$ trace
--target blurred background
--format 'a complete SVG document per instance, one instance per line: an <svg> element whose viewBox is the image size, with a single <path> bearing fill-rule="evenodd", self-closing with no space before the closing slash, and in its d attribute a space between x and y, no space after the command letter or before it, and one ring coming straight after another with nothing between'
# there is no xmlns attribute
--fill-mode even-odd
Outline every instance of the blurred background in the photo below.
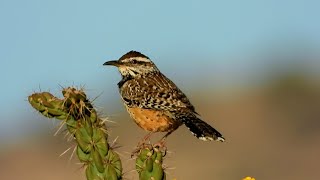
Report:
<svg viewBox="0 0 320 180"><path fill-rule="evenodd" d="M320 139L320 5L319 1L306 0L260 1L208 1L149 1L144 0L126 1L78 1L0 0L0 60L1 64L0 141L0 179L85 179L84 170L75 157L71 158L71 152L59 157L67 148L74 147L74 143L67 143L62 133L54 137L59 121L47 119L35 112L27 101L27 96L36 91L48 91L61 97L61 87L84 85L87 93L91 99L98 98L94 103L101 113L117 123L108 123L112 140L118 137L118 143L122 146L117 150L122 156L126 179L136 179L136 173L132 172L134 164L129 155L136 143L147 133L137 127L129 117L121 102L117 87L120 76L116 69L102 66L105 61L117 59L130 50L140 51L151 58L162 72L175 82L185 93L205 120L223 133L227 141L223 143L199 141L183 126L170 136L167 142L167 146L170 152L165 160L169 179L187 180L204 179L238 180L250 175L258 180L280 179L297 180L304 179L313 180L320 179L319 165ZM154 137L155 142L162 134Z"/></svg>

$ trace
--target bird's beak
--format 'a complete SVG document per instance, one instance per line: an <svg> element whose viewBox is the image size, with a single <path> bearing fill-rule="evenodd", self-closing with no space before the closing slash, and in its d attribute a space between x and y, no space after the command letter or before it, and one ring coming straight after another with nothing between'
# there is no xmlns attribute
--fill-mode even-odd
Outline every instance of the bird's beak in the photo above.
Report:
<svg viewBox="0 0 320 180"><path fill-rule="evenodd" d="M110 65L118 67L121 65L122 65L122 63L116 60L111 60L113 61L108 61L103 64L104 65Z"/></svg>

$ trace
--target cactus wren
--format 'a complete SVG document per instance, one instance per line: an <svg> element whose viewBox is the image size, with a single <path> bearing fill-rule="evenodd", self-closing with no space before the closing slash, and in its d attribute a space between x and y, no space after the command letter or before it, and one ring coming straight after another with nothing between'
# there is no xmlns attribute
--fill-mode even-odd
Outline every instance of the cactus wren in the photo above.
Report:
<svg viewBox="0 0 320 180"><path fill-rule="evenodd" d="M167 132L163 139L163 140L181 125L184 124L198 139L206 141L210 140L214 140L222 142L225 140L219 132L208 124L200 119L198 113L196 113L195 109L186 96L174 83L161 73L154 63L147 56L135 51L130 51L117 60L105 62L103 65L110 65L118 67L118 69L122 76L122 80L118 84L120 94L127 110L138 126L145 130L153 132Z"/></svg>

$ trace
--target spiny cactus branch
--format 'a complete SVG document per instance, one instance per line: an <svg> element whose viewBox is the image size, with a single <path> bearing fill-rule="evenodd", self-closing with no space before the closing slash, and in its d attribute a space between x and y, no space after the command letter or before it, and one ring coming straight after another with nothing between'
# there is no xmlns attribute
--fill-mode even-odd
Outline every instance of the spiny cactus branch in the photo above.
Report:
<svg viewBox="0 0 320 180"><path fill-rule="evenodd" d="M112 150L107 141L108 135L107 135L104 121L98 117L96 111L84 92L84 91L76 89L72 87L69 87L62 90L63 99L59 99L48 92L35 93L29 96L28 99L33 108L34 108L46 117L60 119L58 120L63 120L66 125L68 130L74 137L77 143L76 153L80 161L86 165L86 175L88 180L117 180L122 179L122 165L118 154Z"/></svg>
<svg viewBox="0 0 320 180"><path fill-rule="evenodd" d="M165 152L161 151L160 148L156 147L149 145L151 146L144 146L140 151L137 156L136 163L136 169L139 174L139 179L142 180L164 180L166 179L166 175L164 171L163 164L163 157L165 156Z"/></svg>

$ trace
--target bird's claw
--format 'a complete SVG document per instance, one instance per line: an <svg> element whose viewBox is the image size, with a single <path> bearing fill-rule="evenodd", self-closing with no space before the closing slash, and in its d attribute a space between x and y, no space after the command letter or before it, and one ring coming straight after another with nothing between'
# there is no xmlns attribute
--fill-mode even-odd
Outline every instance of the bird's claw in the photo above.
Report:
<svg viewBox="0 0 320 180"><path fill-rule="evenodd" d="M152 148L156 148L163 152L165 154L162 156L165 156L167 151L167 146L166 148L165 140L163 139L158 142L154 144Z"/></svg>
<svg viewBox="0 0 320 180"><path fill-rule="evenodd" d="M131 158L132 158L137 155L139 154L142 149L158 149L158 150L163 152L163 156L165 156L167 152L167 148L165 144L165 141L164 140L160 140L160 141L152 145L149 141L149 143L139 143L132 153L131 154Z"/></svg>
<svg viewBox="0 0 320 180"><path fill-rule="evenodd" d="M146 149L144 148L152 149L153 148L150 142L148 143L142 142L144 143L138 143L138 144L131 154L131 158L132 158L138 154L140 153L141 149Z"/></svg>

